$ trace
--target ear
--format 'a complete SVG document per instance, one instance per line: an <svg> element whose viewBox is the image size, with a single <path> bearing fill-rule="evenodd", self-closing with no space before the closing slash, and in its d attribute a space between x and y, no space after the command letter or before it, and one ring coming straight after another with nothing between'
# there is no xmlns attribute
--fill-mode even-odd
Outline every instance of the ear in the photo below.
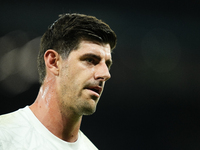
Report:
<svg viewBox="0 0 200 150"><path fill-rule="evenodd" d="M59 67L60 55L54 50L50 49L46 51L44 55L44 59L46 66L47 73L48 72L50 72L54 74L55 75L59 75Z"/></svg>

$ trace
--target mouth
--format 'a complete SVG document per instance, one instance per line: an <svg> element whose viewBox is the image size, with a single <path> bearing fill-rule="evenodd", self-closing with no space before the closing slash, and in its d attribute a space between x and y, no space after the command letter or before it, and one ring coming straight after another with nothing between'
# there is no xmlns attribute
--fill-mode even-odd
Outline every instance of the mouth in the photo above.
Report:
<svg viewBox="0 0 200 150"><path fill-rule="evenodd" d="M85 88L89 90L90 90L98 94L99 96L101 94L102 90L103 89L99 86L93 86Z"/></svg>

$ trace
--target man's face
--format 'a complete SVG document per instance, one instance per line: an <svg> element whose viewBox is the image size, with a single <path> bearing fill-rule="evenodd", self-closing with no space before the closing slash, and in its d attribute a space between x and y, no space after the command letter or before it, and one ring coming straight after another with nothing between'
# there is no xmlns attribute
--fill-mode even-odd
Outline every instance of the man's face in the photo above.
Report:
<svg viewBox="0 0 200 150"><path fill-rule="evenodd" d="M58 83L58 93L61 104L62 111L69 113L70 112L80 115L88 115L94 113L96 109L96 106L103 91L104 86L106 79L107 81L110 77L109 69L112 63L110 46L109 44L101 45L92 42L86 41L82 41L79 46L78 50L73 50L69 55L67 59L61 59L61 63L60 72L58 78L59 82Z"/></svg>

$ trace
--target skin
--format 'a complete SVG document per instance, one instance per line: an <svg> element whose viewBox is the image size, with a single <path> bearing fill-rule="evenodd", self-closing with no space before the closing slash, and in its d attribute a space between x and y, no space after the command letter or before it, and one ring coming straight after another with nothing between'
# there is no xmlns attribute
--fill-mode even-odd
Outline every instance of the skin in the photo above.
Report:
<svg viewBox="0 0 200 150"><path fill-rule="evenodd" d="M66 59L62 59L62 57L55 51L51 49L46 51L44 58L46 66L46 76L43 84L40 88L38 95L34 103L29 107L35 115L46 128L56 136L61 139L68 142L75 142L78 137L78 133L83 115L89 115L95 112L97 104L102 93L105 83L111 76L109 72L109 69L112 63L111 52L109 44L100 44L88 41L82 41L79 46L77 50L73 50Z"/></svg>

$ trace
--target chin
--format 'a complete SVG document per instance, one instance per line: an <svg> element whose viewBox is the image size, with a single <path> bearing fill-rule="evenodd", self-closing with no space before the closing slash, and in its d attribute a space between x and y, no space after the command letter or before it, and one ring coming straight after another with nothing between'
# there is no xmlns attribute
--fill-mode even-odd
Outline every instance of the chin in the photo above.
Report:
<svg viewBox="0 0 200 150"><path fill-rule="evenodd" d="M81 104L80 106L82 107L79 107L83 115L91 115L96 112L96 110L97 104L99 99L96 97L91 97L90 99L86 99L88 100Z"/></svg>
<svg viewBox="0 0 200 150"><path fill-rule="evenodd" d="M91 115L96 112L96 107L94 107L90 108L92 107L88 108L88 107L83 110L83 115Z"/></svg>

